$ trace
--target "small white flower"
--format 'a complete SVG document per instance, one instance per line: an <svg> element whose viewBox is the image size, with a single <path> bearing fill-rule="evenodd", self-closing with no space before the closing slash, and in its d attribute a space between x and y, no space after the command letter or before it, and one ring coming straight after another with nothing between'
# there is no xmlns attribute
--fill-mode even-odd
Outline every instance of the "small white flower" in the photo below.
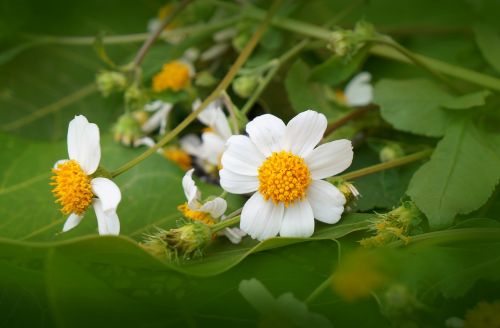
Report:
<svg viewBox="0 0 500 328"><path fill-rule="evenodd" d="M254 278L241 281L239 285L239 291L242 295L251 305L255 309L265 318L272 318L274 325L286 327L320 327L322 328L333 327L327 318L320 314L310 312L306 304L298 299L290 292L283 294L278 297L274 297L271 293L259 280Z"/></svg>
<svg viewBox="0 0 500 328"><path fill-rule="evenodd" d="M64 225L63 232L67 231L77 226L81 221L88 207L93 205L97 218L99 234L104 235L118 235L120 230L120 223L116 211L118 205L121 199L121 192L117 185L109 179L101 177L91 178L92 174L96 172L99 165L101 154L99 129L97 125L89 122L84 116L78 115L69 124L67 140L69 160L61 160L56 163L53 170L52 184L54 187L53 192L62 207L61 211L69 216Z"/></svg>
<svg viewBox="0 0 500 328"><path fill-rule="evenodd" d="M345 101L347 105L353 107L364 106L368 105L372 102L373 98L373 87L370 82L371 80L371 74L367 72L361 72L351 79L351 80L346 86L344 91Z"/></svg>
<svg viewBox="0 0 500 328"><path fill-rule="evenodd" d="M198 116L199 121L208 127L210 129L202 133L201 137L201 141L194 135L188 135L181 139L181 147L191 155L196 157L202 161L206 161L209 165L217 167L220 165L221 156L225 149L225 145L230 136L232 135L228 120L223 111L222 107L222 103L220 99L218 99L208 105ZM192 106L193 111L197 109L201 104L201 100L197 99ZM200 166L204 167L203 162Z"/></svg>
<svg viewBox="0 0 500 328"><path fill-rule="evenodd" d="M141 128L144 133L148 134L159 128L160 130L160 134L164 134L166 129L169 114L174 106L170 103L167 103L160 100L157 100L152 102L145 105L144 108L145 111L153 113L149 119L143 124Z"/></svg>
<svg viewBox="0 0 500 328"><path fill-rule="evenodd" d="M282 237L310 237L314 231L314 219L330 224L338 222L344 209L345 197L336 187L322 179L338 174L349 167L354 157L350 140L338 140L326 143L316 147L322 138L327 126L327 121L325 115L309 110L296 115L286 126L278 117L268 114L257 117L247 124L246 130L249 136L237 135L230 137L222 157L222 169L219 173L221 186L228 192L236 194L254 193L244 205L241 216L240 228L254 238L261 240L275 236L279 233Z"/></svg>
<svg viewBox="0 0 500 328"><path fill-rule="evenodd" d="M227 203L222 197L217 197L203 203L201 201L201 193L197 187L192 177L194 169L190 169L184 176L182 180L182 185L187 201L186 203L178 207L185 217L196 221L200 221L205 223L211 225L218 221L224 214L227 208ZM226 236L231 242L236 244L240 242L245 233L237 228L226 228L219 233ZM220 219L224 220L225 218Z"/></svg>

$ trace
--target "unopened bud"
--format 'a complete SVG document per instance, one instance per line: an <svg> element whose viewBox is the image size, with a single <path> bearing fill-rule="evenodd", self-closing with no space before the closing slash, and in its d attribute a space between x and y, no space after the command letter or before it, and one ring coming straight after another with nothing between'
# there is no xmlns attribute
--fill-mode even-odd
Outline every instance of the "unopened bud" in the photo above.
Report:
<svg viewBox="0 0 500 328"><path fill-rule="evenodd" d="M133 145L136 140L142 136L142 133L140 124L134 116L133 114L126 113L121 116L115 124L113 130L115 141L122 143L124 145L129 146Z"/></svg>
<svg viewBox="0 0 500 328"><path fill-rule="evenodd" d="M102 94L105 97L109 96L111 93L116 92L124 91L126 87L127 83L127 78L123 73L115 71L102 71L97 74L96 79L97 88Z"/></svg>
<svg viewBox="0 0 500 328"><path fill-rule="evenodd" d="M233 81L232 86L233 90L236 94L242 98L247 98L251 96L257 87L258 85L258 77L254 75L245 75L237 78Z"/></svg>
<svg viewBox="0 0 500 328"><path fill-rule="evenodd" d="M404 152L402 148L397 144L393 144L387 145L382 148L379 153L379 157L381 162L386 162L394 160L403 156L404 156Z"/></svg>
<svg viewBox="0 0 500 328"><path fill-rule="evenodd" d="M124 97L126 106L131 110L135 110L141 108L144 104L146 102L146 98L143 92L137 85L133 84L125 91L125 93Z"/></svg>

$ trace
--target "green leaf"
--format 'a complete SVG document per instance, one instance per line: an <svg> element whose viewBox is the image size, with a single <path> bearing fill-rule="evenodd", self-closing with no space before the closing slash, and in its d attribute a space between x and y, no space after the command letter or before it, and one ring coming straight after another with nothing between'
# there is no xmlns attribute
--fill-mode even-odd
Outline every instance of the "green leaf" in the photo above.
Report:
<svg viewBox="0 0 500 328"><path fill-rule="evenodd" d="M482 90L484 91L480 91L464 95L444 102L442 106L449 109L456 109L458 110L481 106L485 105L486 98L491 95L491 92L487 90Z"/></svg>
<svg viewBox="0 0 500 328"><path fill-rule="evenodd" d="M294 110L298 113L308 109L313 109L322 112L326 115L331 117L335 112L331 105L329 104L325 94L320 85L309 81L309 78L311 73L310 69L305 62L299 59L292 66L288 72L285 81L285 85L289 99Z"/></svg>
<svg viewBox="0 0 500 328"><path fill-rule="evenodd" d="M451 125L443 139L439 142L429 162L425 164L416 172L411 181L407 192L428 218L430 226L435 229L450 225L457 214L466 214L478 208L485 203L493 191L500 178L500 144L498 136L492 136L480 131L471 123L466 120L462 120Z"/></svg>
<svg viewBox="0 0 500 328"><path fill-rule="evenodd" d="M343 82L344 82L359 70L366 58L367 54L367 49L360 49L353 57L348 59L335 56L333 56L329 59L313 68L311 72L311 80L335 86Z"/></svg>
<svg viewBox="0 0 500 328"><path fill-rule="evenodd" d="M374 90L375 98L374 102L380 106L382 116L385 120L393 125L396 129L421 135L437 137L444 134L450 118L448 114L440 107L442 103L450 100L450 96L441 90L433 83L428 80L419 79L409 80L389 80L383 79L376 84Z"/></svg>
<svg viewBox="0 0 500 328"><path fill-rule="evenodd" d="M500 36L497 30L490 26L483 24L479 24L474 27L474 33L477 44L487 62L498 72L500 72Z"/></svg>

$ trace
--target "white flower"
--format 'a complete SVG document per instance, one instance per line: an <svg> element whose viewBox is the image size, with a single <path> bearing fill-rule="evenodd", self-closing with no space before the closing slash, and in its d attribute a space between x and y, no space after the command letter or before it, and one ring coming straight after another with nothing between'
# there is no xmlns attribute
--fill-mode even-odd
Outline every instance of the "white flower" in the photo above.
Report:
<svg viewBox="0 0 500 328"><path fill-rule="evenodd" d="M225 145L230 136L232 135L229 123L222 109L222 101L218 99L208 105L198 116L199 121L210 128L201 134L201 142L198 137L191 134L181 139L181 146L185 151L203 161L207 162L211 165L217 167L220 165L221 156L225 149ZM193 111L197 109L201 105L201 101L197 99L192 106ZM204 167L203 163L201 166Z"/></svg>
<svg viewBox="0 0 500 328"><path fill-rule="evenodd" d="M120 223L116 211L118 205L121 199L121 192L117 185L109 179L101 177L90 177L98 168L101 155L99 130L97 125L89 122L84 116L78 115L69 124L67 140L69 160L61 160L56 163L53 170L52 184L54 187L53 192L62 207L61 211L69 216L64 225L63 232L67 231L77 226L81 221L88 206L93 205L97 217L99 234L104 235L118 235L120 230Z"/></svg>
<svg viewBox="0 0 500 328"><path fill-rule="evenodd" d="M361 72L351 79L351 80L346 86L344 91L345 101L347 105L353 107L364 106L368 105L372 102L373 98L373 87L370 83L371 79L371 74L367 72Z"/></svg>
<svg viewBox="0 0 500 328"><path fill-rule="evenodd" d="M259 280L254 278L241 281L239 285L239 291L242 295L251 305L255 309L265 318L271 318L274 325L281 327L333 327L327 318L322 315L316 313L310 312L306 304L298 299L290 292L283 294L278 297L274 297L270 292Z"/></svg>
<svg viewBox="0 0 500 328"><path fill-rule="evenodd" d="M322 179L338 174L350 166L353 158L352 144L349 140L338 140L323 144L315 148L322 138L327 126L327 121L325 115L309 110L296 115L286 126L278 117L268 114L257 117L247 124L246 131L249 136L237 135L229 138L222 160L223 169L219 172L221 186L228 192L238 194L254 193L244 206L241 215L240 228L254 238L262 240L279 234L284 237L310 237L314 231L314 219L330 224L338 222L344 209L345 197L336 187Z"/></svg>
<svg viewBox="0 0 500 328"><path fill-rule="evenodd" d="M217 197L203 203L201 201L201 193L197 187L192 177L194 169L187 171L182 180L182 185L187 201L186 203L178 207L185 217L197 221L203 222L209 225L213 224L219 220L225 212L227 208L227 203L222 197ZM220 232L227 237L232 242L236 244L240 242L245 233L237 228L226 228Z"/></svg>
<svg viewBox="0 0 500 328"><path fill-rule="evenodd" d="M170 103L167 103L160 100L157 100L152 102L145 105L144 108L145 111L153 113L149 119L143 124L141 128L144 133L148 134L159 128L160 130L160 134L164 134L165 132L168 120L168 116L174 106Z"/></svg>

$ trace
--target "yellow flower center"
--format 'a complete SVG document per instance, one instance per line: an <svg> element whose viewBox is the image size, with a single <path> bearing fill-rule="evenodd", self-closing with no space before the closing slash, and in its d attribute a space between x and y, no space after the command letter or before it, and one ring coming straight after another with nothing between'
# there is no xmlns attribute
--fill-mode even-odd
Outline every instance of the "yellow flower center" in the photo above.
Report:
<svg viewBox="0 0 500 328"><path fill-rule="evenodd" d="M344 105L347 104L347 98L345 94L342 90L335 90L335 97L336 99L339 103Z"/></svg>
<svg viewBox="0 0 500 328"><path fill-rule="evenodd" d="M164 152L164 157L165 157L170 160L177 164L181 169L185 171L189 170L192 166L192 160L188 153L176 147L168 147Z"/></svg>
<svg viewBox="0 0 500 328"><path fill-rule="evenodd" d="M61 211L66 215L73 213L80 215L84 213L92 201L93 195L90 181L91 181L90 177L86 174L75 160L69 160L69 161L59 164L51 171L55 174L51 178L52 182L49 184L55 187L52 191L57 199L56 202L62 206Z"/></svg>
<svg viewBox="0 0 500 328"><path fill-rule="evenodd" d="M190 70L188 66L184 63L180 61L173 61L163 65L162 70L153 77L153 90L156 92L161 92L165 90L170 89L174 91L178 91L187 87L190 83Z"/></svg>
<svg viewBox="0 0 500 328"><path fill-rule="evenodd" d="M304 198L307 189L311 181L310 172L303 158L286 151L273 152L258 169L259 187L259 191L266 200L271 199L275 204L282 202L287 206L296 201Z"/></svg>
<svg viewBox="0 0 500 328"><path fill-rule="evenodd" d="M204 223L208 225L211 225L215 223L214 219L210 216L210 214L205 212L193 210L189 208L187 203L185 203L178 206L177 209L187 218L195 221L199 221Z"/></svg>

